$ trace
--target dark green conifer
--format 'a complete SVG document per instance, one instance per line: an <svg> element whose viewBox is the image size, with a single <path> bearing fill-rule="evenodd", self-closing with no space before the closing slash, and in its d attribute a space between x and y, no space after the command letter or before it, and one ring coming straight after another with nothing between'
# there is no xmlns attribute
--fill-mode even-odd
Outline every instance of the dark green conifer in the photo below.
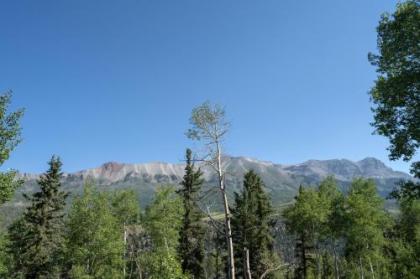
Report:
<svg viewBox="0 0 420 279"><path fill-rule="evenodd" d="M249 250L249 262L252 278L259 278L267 269L272 268L275 263L276 259L273 252L273 242L272 229L273 223L271 215L273 211L270 199L264 190L264 185L260 177L253 171L248 171L244 177L244 186L243 191L239 194L235 192L235 206L232 210L233 237L235 246L238 276L242 276L247 279L246 273L246 250Z"/></svg>
<svg viewBox="0 0 420 279"><path fill-rule="evenodd" d="M182 186L178 193L181 195L185 211L184 214L182 227L180 231L180 244L178 250L182 265L183 272L190 274L194 278L205 278L203 263L204 259L204 238L205 230L202 221L203 214L202 213L198 206L199 193L203 182L201 169L194 170L194 164L192 160L192 151L188 148L186 151L186 161L185 174L180 186Z"/></svg>
<svg viewBox="0 0 420 279"><path fill-rule="evenodd" d="M295 257L297 261L297 266L295 267L294 278L302 279L311 278L316 268L316 263L314 257L314 245L317 239L318 233L316 229L326 217L325 210L320 201L317 191L311 188L305 188L301 185L299 189L298 194L295 198L295 203L290 207L286 209L283 213L287 230L296 237L295 253Z"/></svg>
<svg viewBox="0 0 420 279"><path fill-rule="evenodd" d="M65 200L68 194L60 190L61 186L60 180L62 176L61 168L62 164L58 157L53 156L49 163L49 169L46 173L42 175L38 181L40 187L40 191L33 194L31 197L25 196L30 203L22 218L15 222L9 229L10 241L11 239L9 250L15 260L14 268L13 272L25 278L58 278L59 276L63 253L63 223Z"/></svg>

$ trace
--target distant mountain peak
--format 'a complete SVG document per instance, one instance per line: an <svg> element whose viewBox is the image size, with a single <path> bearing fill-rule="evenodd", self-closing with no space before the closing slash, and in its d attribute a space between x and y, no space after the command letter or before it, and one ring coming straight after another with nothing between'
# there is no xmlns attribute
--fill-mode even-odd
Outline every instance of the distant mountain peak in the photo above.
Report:
<svg viewBox="0 0 420 279"><path fill-rule="evenodd" d="M286 169L292 172L308 176L317 176L324 177L328 175L334 175L337 179L346 180L350 180L356 177L383 178L397 178L410 179L409 175L405 173L396 171L393 170L378 159L373 157L368 157L356 162L346 159L313 160L309 160L300 164L289 166Z"/></svg>
<svg viewBox="0 0 420 279"><path fill-rule="evenodd" d="M378 168L383 168L390 169L390 168L386 166L383 162L376 158L372 157L367 157L357 162L356 163L360 166L366 167L367 166Z"/></svg>
<svg viewBox="0 0 420 279"><path fill-rule="evenodd" d="M375 157L370 156L366 157L363 159L359 161L377 161L381 162L382 161L378 159Z"/></svg>
<svg viewBox="0 0 420 279"><path fill-rule="evenodd" d="M357 162L358 163L364 162L369 163L374 163L379 164L385 166L385 164L380 160L374 157L367 157Z"/></svg>
<svg viewBox="0 0 420 279"><path fill-rule="evenodd" d="M125 164L120 163L112 161L113 162L107 162L103 164L100 168L104 169L105 171L109 171L113 172L115 171L119 171L123 168Z"/></svg>

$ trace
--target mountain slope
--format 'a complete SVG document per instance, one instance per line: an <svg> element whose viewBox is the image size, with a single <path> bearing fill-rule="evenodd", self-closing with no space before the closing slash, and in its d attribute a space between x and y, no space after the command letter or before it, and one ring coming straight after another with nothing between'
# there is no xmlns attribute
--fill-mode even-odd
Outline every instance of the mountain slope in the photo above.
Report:
<svg viewBox="0 0 420 279"><path fill-rule="evenodd" d="M243 174L249 170L253 170L260 174L269 190L285 197L280 200L286 200L291 198L300 184L312 185L317 183L327 176L333 174L343 187L356 177L363 177L375 179L379 184L380 192L385 194L391 190L395 181L402 179L412 179L408 174L392 170L382 162L374 158L366 158L360 161L354 162L344 159L322 160L311 160L295 165L283 165L242 157L227 157L225 161L227 172L228 187L232 190L240 190ZM146 187L153 191L159 184L178 184L182 179L184 172L184 164L173 164L160 162L141 164L125 164L110 162L98 167L64 175L63 184L70 192L77 191L88 180L92 180L103 189L126 188L138 188L140 194L144 195L141 190ZM37 175L31 174L22 174L26 185L20 190L26 192L34 190ZM209 168L204 165L198 165L203 171L208 187L213 183L215 178Z"/></svg>
<svg viewBox="0 0 420 279"><path fill-rule="evenodd" d="M302 184L311 186L315 185L328 175L334 175L338 181L344 191L355 177L371 178L375 180L381 195L386 196L392 189L397 181L411 178L408 174L392 170L382 162L374 158L368 158L355 162L344 159L322 160L310 160L300 164L292 165L284 165L242 157L226 157L224 161L227 171L226 180L229 197L232 198L232 192L241 190L243 174L249 170L254 170L261 176L272 199L275 206L291 201L296 193L298 188ZM105 191L116 189L132 189L137 192L142 206L146 206L150 201L157 187L167 184L179 185L184 173L184 164L173 164L160 162L141 164L127 164L108 162L99 167L63 175L63 188L71 193L70 199L82 191L84 184L88 181L93 181L98 188ZM39 175L35 174L20 174L25 182L16 194L14 200L0 208L1 218L11 221L24 207L25 203L22 194L37 191L38 187L36 181ZM220 205L220 195L216 187L216 178L208 167L204 165L198 165L204 171L205 184L203 188L203 205L213 207L217 209Z"/></svg>

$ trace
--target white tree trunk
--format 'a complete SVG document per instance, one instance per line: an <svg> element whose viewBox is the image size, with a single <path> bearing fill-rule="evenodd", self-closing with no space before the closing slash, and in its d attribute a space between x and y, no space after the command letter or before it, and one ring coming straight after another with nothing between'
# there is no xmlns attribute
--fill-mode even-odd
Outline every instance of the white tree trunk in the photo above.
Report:
<svg viewBox="0 0 420 279"><path fill-rule="evenodd" d="M230 217L231 219L227 195L225 189L224 180L224 176L222 168L221 149L218 141L216 138L217 158L217 167L219 183L219 187L222 194L224 210L225 220L225 234L227 242L228 249L229 263L229 271L230 279L235 279L236 275L235 265L234 258L234 252L232 235L231 222Z"/></svg>
<svg viewBox="0 0 420 279"><path fill-rule="evenodd" d="M246 270L245 279L252 279L251 271L250 266L250 260L249 253L249 249L245 248L244 249L244 255L245 253L244 262L245 260L244 267L245 272Z"/></svg>
<svg viewBox="0 0 420 279"><path fill-rule="evenodd" d="M125 262L126 254L127 238L127 233L125 224L125 222L123 226L124 230L124 245L123 256L124 260L123 271L123 275L125 279L126 276L126 266Z"/></svg>
<svg viewBox="0 0 420 279"><path fill-rule="evenodd" d="M340 278L339 271L338 260L336 248L335 241L333 243L334 259L335 274L335 278L338 279Z"/></svg>
<svg viewBox="0 0 420 279"><path fill-rule="evenodd" d="M359 256L359 265L360 271L361 279L364 279L364 272L361 258Z"/></svg>
<svg viewBox="0 0 420 279"><path fill-rule="evenodd" d="M372 276L372 279L375 279L375 275L373 266L371 261L369 257L369 263Z"/></svg>

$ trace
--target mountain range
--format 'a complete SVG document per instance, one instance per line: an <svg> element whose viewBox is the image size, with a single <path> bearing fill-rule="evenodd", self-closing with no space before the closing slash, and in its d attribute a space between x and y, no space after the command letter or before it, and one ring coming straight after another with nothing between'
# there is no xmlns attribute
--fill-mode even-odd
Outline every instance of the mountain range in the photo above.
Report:
<svg viewBox="0 0 420 279"><path fill-rule="evenodd" d="M378 159L369 157L356 162L344 159L320 160L310 160L299 164L291 165L278 164L245 157L225 157L226 181L230 199L234 191L241 191L243 174L251 169L257 172L262 178L275 206L292 201L300 185L314 186L327 176L332 175L336 178L341 188L345 191L354 178L361 177L374 179L377 184L379 193L384 197L391 191L397 182L403 179L413 179L410 175L403 172L393 170ZM137 164L128 164L112 162L108 162L99 167L80 171L73 173L64 173L62 182L63 188L70 193L70 199L81 192L85 183L89 181L95 184L100 190L131 189L137 192L141 206L146 206L150 201L159 185L178 185L182 179L185 167L183 163L175 164L160 162ZM40 174L19 174L25 183L18 191L12 201L3 206L0 212L7 213L7 219L11 218L24 208L25 204L22 193L30 194L38 189L37 180ZM205 182L203 188L203 204L218 207L220 199L216 184L216 178L209 167L202 164L198 164L202 171Z"/></svg>

